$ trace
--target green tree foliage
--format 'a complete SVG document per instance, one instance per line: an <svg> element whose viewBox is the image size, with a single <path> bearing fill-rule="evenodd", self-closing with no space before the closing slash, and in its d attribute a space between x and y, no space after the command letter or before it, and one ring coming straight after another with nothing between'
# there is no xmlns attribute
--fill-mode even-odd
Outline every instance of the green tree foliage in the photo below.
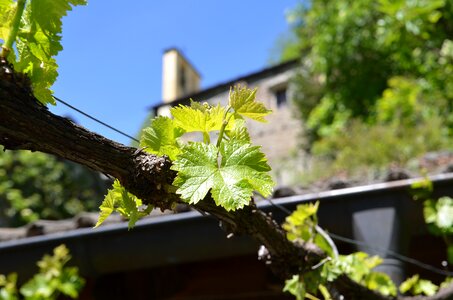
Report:
<svg viewBox="0 0 453 300"><path fill-rule="evenodd" d="M70 162L59 160L53 156L41 153L32 153L28 151L0 151L0 220L4 220L2 225L15 226L22 225L40 218L47 219L59 219L71 217L82 211L91 211L96 210L106 191L106 183L100 178L99 174L88 169Z"/></svg>
<svg viewBox="0 0 453 300"><path fill-rule="evenodd" d="M376 179L391 165L404 166L412 159L431 151L444 150L453 150L453 37L453 0L424 0L420 1L404 0L393 1L383 0L374 1L370 0L358 1L345 0L335 1L313 0L309 4L296 7L290 15L293 35L297 37L295 42L288 41L282 55L282 61L297 48L301 57L301 67L294 78L294 99L305 125L303 144L306 150L314 155L312 171L306 181L316 180L338 174L354 177Z"/></svg>
<svg viewBox="0 0 453 300"><path fill-rule="evenodd" d="M402 0L395 1L383 0L376 1L370 0L357 1L347 0L334 1L313 0L308 6L299 6L292 14L298 20L292 24L303 59L302 70L295 80L297 84L296 101L300 108L301 113L315 139L330 135L344 129L351 118L359 118L368 124L396 118L402 114L411 114L414 107L421 111L428 110L430 114L440 115L451 129L452 125L453 97L453 81L447 79L453 76L453 0L424 0L420 1Z"/></svg>
<svg viewBox="0 0 453 300"><path fill-rule="evenodd" d="M0 300L17 300L21 299L30 300L50 300L59 299L59 295L65 295L75 300L85 283L84 279L78 276L78 268L65 266L71 258L69 251L65 245L60 245L54 249L52 256L46 255L38 262L39 272L33 276L33 278L28 281L19 288L16 286L18 276L15 272L6 276L0 273Z"/></svg>

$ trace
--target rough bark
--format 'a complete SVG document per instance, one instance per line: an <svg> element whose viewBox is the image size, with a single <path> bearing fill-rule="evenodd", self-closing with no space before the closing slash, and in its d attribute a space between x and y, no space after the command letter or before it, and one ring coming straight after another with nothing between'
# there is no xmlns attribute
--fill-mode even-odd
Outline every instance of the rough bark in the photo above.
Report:
<svg viewBox="0 0 453 300"><path fill-rule="evenodd" d="M18 149L44 152L68 159L119 179L126 188L144 201L162 209L170 208L180 201L172 188L171 183L175 175L170 169L171 163L166 157L159 157L148 154L141 150L121 145L76 125L68 120L52 114L33 97L27 87L20 84L14 77L6 76L0 72L0 144L7 149L14 150ZM193 207L217 218L222 224L227 233L250 235L259 243L266 247L267 253L262 257L277 275L284 279L294 274L306 271L323 257L322 252L312 244L296 245L288 241L280 228L272 219L253 204L237 212L228 212L214 204L213 199L206 199ZM333 287L348 299L392 299L369 290L343 276L333 283ZM398 297L398 299L427 300L453 299L453 285L432 297Z"/></svg>

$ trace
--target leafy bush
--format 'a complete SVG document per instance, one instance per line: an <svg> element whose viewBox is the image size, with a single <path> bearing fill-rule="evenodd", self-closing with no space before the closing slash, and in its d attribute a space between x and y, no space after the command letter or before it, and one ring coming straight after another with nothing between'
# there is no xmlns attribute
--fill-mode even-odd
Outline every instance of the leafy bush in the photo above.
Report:
<svg viewBox="0 0 453 300"><path fill-rule="evenodd" d="M69 251L65 245L60 245L54 249L52 256L46 255L38 262L39 272L31 279L24 284L18 289L16 284L18 276L15 272L6 276L0 274L0 299L9 300L16 300L20 299L31 300L50 300L57 299L60 294L68 296L74 299L78 297L80 291L84 285L84 279L79 276L77 267L66 267L65 265L71 258ZM23 296L21 298L19 294Z"/></svg>
<svg viewBox="0 0 453 300"><path fill-rule="evenodd" d="M73 163L59 160L53 156L41 153L32 153L28 151L0 151L0 225L19 226L40 218L47 219L59 219L71 217L82 211L93 211L97 209L106 191L106 184L97 173Z"/></svg>
<svg viewBox="0 0 453 300"><path fill-rule="evenodd" d="M453 73L453 43L451 39L453 14L453 1L444 0L399 1L374 0L352 1L347 0L333 1L314 0L305 6L299 5L292 13L293 25L292 32L297 37L292 44L288 42L287 49L299 48L303 59L302 66L294 80L296 89L294 102L299 106L302 119L307 122L310 137L313 141L346 128L350 119L359 119L371 124L376 121L376 109L396 108L399 103L405 109L401 113L410 114L415 106L418 92L431 96L432 108L442 108L442 116L447 119L446 125L453 129L453 84L450 79ZM397 93L392 95L385 92L389 88ZM281 58L285 58L286 52L284 47ZM381 100L388 97L392 98L391 102ZM417 110L427 109L421 107Z"/></svg>
<svg viewBox="0 0 453 300"><path fill-rule="evenodd" d="M442 120L438 117L433 117L428 121L411 126L404 126L401 124L387 124L383 123L374 125L370 125L358 120L351 122L344 131L339 132L335 135L330 135L321 139L315 143L313 148L314 160L314 164L322 165L328 163L332 173L344 172L351 176L358 175L366 170L378 172L380 170L386 169L391 165L403 167L412 159L419 157L428 152L443 149L448 149L453 150L453 145L443 124Z"/></svg>

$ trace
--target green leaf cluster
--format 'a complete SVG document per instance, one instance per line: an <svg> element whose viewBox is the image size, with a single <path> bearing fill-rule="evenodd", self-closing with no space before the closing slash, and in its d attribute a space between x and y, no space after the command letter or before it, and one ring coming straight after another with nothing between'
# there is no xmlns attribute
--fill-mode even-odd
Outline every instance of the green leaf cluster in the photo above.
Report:
<svg viewBox="0 0 453 300"><path fill-rule="evenodd" d="M173 184L178 188L176 192L180 195L183 200L193 205L206 197L209 192L217 205L221 206L228 210L240 209L249 203L253 192L257 191L264 196L270 196L274 184L268 172L270 168L267 163L264 155L257 146L251 145L244 118L265 122L264 116L270 113L261 102L256 101L256 89L252 90L245 87L237 86L230 90L229 103L228 107L215 106L205 103L192 102L190 106L179 105L170 109L173 119L166 117L158 117L151 122L151 126L144 131L140 145L150 152L159 155L167 155L173 162L172 169L178 172ZM200 133L202 138L203 142L191 142L185 143L182 137L186 133ZM216 143L211 143L211 137L218 134Z"/></svg>
<svg viewBox="0 0 453 300"><path fill-rule="evenodd" d="M453 126L453 106L453 83L450 79L453 73L452 46L451 29L453 25L453 3L448 0L397 1L383 0L376 1L372 0L354 1L347 0L331 1L315 0L307 4L297 6L291 13L291 28L294 38L286 46L291 49L297 49L302 59L300 71L294 79L295 86L294 101L299 106L302 119L307 124L310 139L308 147L316 140L344 131L351 119L358 119L368 124L399 121L402 116L405 122L409 121L417 123L421 121L421 116L435 115L441 118L445 128L449 128L451 137ZM283 48L282 55L287 52Z"/></svg>
<svg viewBox="0 0 453 300"><path fill-rule="evenodd" d="M419 278L419 275L415 275L406 280L400 285L399 289L402 294L406 293L414 295L418 295L423 294L429 296L435 295L439 288L439 287L428 280Z"/></svg>
<svg viewBox="0 0 453 300"><path fill-rule="evenodd" d="M167 155L173 162L172 169L178 172L173 184L177 188L176 193L180 195L181 199L190 204L196 204L210 193L216 204L229 211L239 209L250 203L254 190L267 198L272 192L274 183L268 172L271 170L264 155L258 146L252 146L244 118L248 118L262 122L266 121L263 117L270 113L261 102L256 101L256 89L252 90L241 86L236 86L230 90L229 106L225 107L192 101L190 106L179 105L170 109L173 118L158 116L152 120L149 127L144 128L140 141L140 145L147 152L158 155ZM130 193L116 180L112 188L105 197L104 201L100 207L101 212L96 227L103 223L109 215L116 211L129 220L129 228L133 227L136 221L151 211L151 206L141 209L142 201ZM191 141L187 142L184 138L185 133L195 134L199 133L203 142ZM218 133L216 144L211 143L211 137Z"/></svg>
<svg viewBox="0 0 453 300"><path fill-rule="evenodd" d="M14 30L17 30L17 36L15 37L17 56L13 49L8 49L9 54L8 59L14 66L15 71L26 74L31 81L34 95L44 104L50 103L55 104L50 88L58 76L55 56L63 49L61 44L62 18L76 5L85 5L87 0L27 0L25 9L21 17L19 27L13 28L13 21L14 13L20 1L15 2L12 0L0 0L0 14L2 22L0 26L0 39L5 41Z"/></svg>
<svg viewBox="0 0 453 300"><path fill-rule="evenodd" d="M319 291L325 299L330 299L330 295L325 287L328 283L333 281L341 275L347 275L353 280L369 289L377 291L387 296L396 296L397 292L397 288L388 275L380 272L373 271L373 269L381 263L382 259L376 256L369 257L367 253L357 252L349 255L341 255L334 259L328 260L320 267L302 275L294 275L291 279L286 281L284 291L287 291L296 296L297 299L304 299L307 293L310 295L317 295Z"/></svg>
<svg viewBox="0 0 453 300"><path fill-rule="evenodd" d="M296 297L297 300L301 300L305 299L306 291L305 286L302 281L301 283L300 276L298 275L293 275L292 278L285 281L285 285L283 289L283 292L288 292Z"/></svg>
<svg viewBox="0 0 453 300"><path fill-rule="evenodd" d="M21 226L39 219L57 220L74 217L79 213L89 211L96 211L104 196L108 186L100 174L82 166L68 161L60 160L48 154L26 151L4 151L0 147L0 201L2 205L0 216L6 226L14 227Z"/></svg>
<svg viewBox="0 0 453 300"><path fill-rule="evenodd" d="M18 290L17 285L17 273L8 274L8 276L0 275L0 299L9 300L16 300L20 299L31 300L47 300L58 299L61 294L65 295L71 298L76 299L85 282L78 274L78 269L75 267L69 267L65 266L71 258L69 251L65 245L60 245L54 249L52 256L46 254L37 264L40 271L34 277L24 284ZM18 297L20 292L23 298Z"/></svg>
<svg viewBox="0 0 453 300"><path fill-rule="evenodd" d="M141 199L138 199L137 197L130 193L122 186L118 180L115 180L112 187L108 192L105 198L100 207L100 214L97 222L95 228L99 226L114 212L118 212L125 218L129 220L128 226L130 230L140 218L145 216L149 214L154 207L150 205L146 205L145 209Z"/></svg>
<svg viewBox="0 0 453 300"><path fill-rule="evenodd" d="M286 230L288 240L301 243L314 243L328 254L328 257L321 262L314 268L310 271L303 274L297 274L290 279L286 281L284 290L296 296L297 299L304 299L304 297L311 295L315 295L319 292L323 295L324 299L330 299L330 295L325 287L326 284L333 281L341 275L347 275L353 280L361 284L370 289L378 291L385 295L395 296L397 292L396 287L387 274L373 271L375 267L382 263L382 259L377 256L369 257L367 253L359 252L348 255L335 255L331 245L326 241L325 237L316 230L317 222L317 214L319 202L314 203L300 204L297 208L291 215L287 217L285 223L281 226Z"/></svg>
<svg viewBox="0 0 453 300"><path fill-rule="evenodd" d="M319 202L314 203L300 204L292 214L286 218L285 223L281 226L287 233L287 239L294 242L307 242L314 243L324 251L329 257L335 257L332 247L316 229L318 222L317 217L317 213L319 206Z"/></svg>
<svg viewBox="0 0 453 300"><path fill-rule="evenodd" d="M381 272L376 272L371 270L382 263L382 259L377 256L370 257L367 253L361 252L357 252L349 255L340 255L338 259L330 262L324 267L323 271L326 277L331 280L337 276L337 274L345 274L355 281L372 290L378 291L384 295L391 296L396 296L397 290L395 285L388 275Z"/></svg>

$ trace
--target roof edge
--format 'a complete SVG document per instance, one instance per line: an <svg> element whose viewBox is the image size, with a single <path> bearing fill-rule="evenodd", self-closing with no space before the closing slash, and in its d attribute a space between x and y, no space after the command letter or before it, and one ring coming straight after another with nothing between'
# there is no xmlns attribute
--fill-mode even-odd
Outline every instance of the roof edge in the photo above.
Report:
<svg viewBox="0 0 453 300"><path fill-rule="evenodd" d="M169 105L176 105L184 103L190 100L188 99L202 100L203 95L205 95L215 91L215 90L229 88L233 84L240 81L248 81L255 77L262 76L266 74L278 71L284 69L296 66L300 61L299 57L296 59L290 60L279 64L264 68L259 71L254 72L244 75L235 78L212 86L191 94L178 98L174 100L169 103L166 103L161 100L161 102L157 104L149 106L148 110L155 110L162 106Z"/></svg>

